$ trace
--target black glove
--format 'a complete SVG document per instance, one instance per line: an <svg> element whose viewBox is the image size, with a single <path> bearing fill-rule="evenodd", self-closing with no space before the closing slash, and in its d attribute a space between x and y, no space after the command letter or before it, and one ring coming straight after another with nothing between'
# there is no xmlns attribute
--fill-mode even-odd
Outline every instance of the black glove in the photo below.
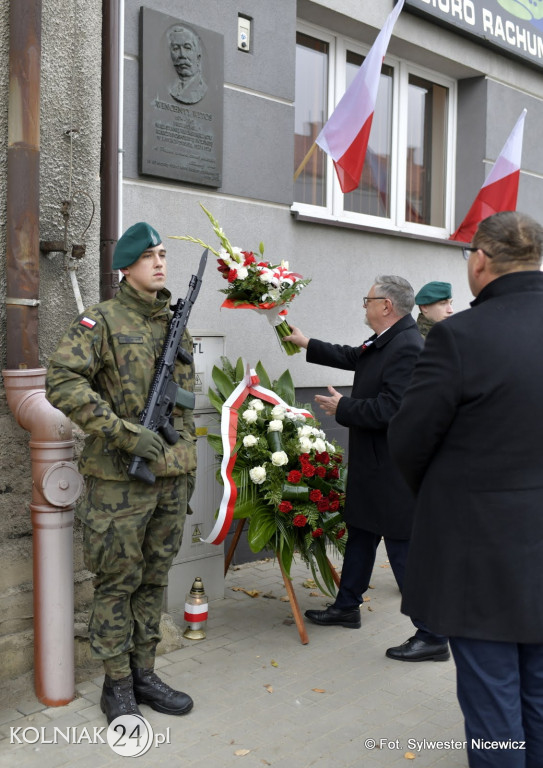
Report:
<svg viewBox="0 0 543 768"><path fill-rule="evenodd" d="M151 461L157 460L162 450L162 441L158 434L145 427L141 426L141 433L134 448L133 447L132 453L145 459Z"/></svg>

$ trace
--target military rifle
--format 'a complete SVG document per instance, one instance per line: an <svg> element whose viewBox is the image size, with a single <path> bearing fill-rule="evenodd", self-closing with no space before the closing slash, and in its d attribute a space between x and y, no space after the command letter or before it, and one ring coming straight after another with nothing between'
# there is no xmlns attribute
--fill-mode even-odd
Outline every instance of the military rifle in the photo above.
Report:
<svg viewBox="0 0 543 768"><path fill-rule="evenodd" d="M186 364L193 363L193 356L182 347L181 343L192 307L198 295L207 261L208 248L202 254L197 275L192 275L189 284L189 289L185 299L178 299L147 399L145 407L140 416L139 424L155 432L159 432L168 443L172 445L178 441L179 435L170 422L170 417L175 405L188 409L193 409L195 404L195 394L179 387L173 379L174 366L177 358ZM150 485L154 483L156 478L143 457L133 456L128 468L129 475Z"/></svg>

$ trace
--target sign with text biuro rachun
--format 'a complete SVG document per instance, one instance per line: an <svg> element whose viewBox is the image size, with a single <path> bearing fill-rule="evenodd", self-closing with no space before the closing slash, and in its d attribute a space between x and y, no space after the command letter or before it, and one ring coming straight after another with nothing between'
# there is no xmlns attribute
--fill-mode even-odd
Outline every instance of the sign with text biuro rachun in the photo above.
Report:
<svg viewBox="0 0 543 768"><path fill-rule="evenodd" d="M478 38L481 44L499 48L502 53L519 58L538 68L543 68L543 0L405 0L405 10L425 16L440 24L453 28L460 33Z"/></svg>

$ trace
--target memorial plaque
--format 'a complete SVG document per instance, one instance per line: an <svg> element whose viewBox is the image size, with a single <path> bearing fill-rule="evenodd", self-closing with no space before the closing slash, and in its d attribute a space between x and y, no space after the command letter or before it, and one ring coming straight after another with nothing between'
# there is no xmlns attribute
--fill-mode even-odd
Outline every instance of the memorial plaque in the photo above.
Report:
<svg viewBox="0 0 543 768"><path fill-rule="evenodd" d="M140 21L140 134L139 170L141 174L166 178L219 188L222 182L223 95L224 73L224 36L142 6Z"/></svg>

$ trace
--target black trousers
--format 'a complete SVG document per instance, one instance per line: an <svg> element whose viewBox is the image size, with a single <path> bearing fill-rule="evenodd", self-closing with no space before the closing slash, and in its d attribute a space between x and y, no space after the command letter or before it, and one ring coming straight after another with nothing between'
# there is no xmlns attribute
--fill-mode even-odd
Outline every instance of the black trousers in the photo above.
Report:
<svg viewBox="0 0 543 768"><path fill-rule="evenodd" d="M543 764L543 644L529 644L489 641L457 637L450 637L450 643L457 669L457 692L460 706L464 715L468 756L470 768L541 768Z"/></svg>
<svg viewBox="0 0 543 768"><path fill-rule="evenodd" d="M376 558L376 550L383 537L392 571L401 593L403 588L409 541L392 539L362 529L347 525L348 536L342 570L339 590L334 605L341 610L351 610L358 607L362 602L362 596L368 589ZM447 642L447 638L433 633L421 623L412 619L413 623L417 629L416 636L423 641L437 644Z"/></svg>

